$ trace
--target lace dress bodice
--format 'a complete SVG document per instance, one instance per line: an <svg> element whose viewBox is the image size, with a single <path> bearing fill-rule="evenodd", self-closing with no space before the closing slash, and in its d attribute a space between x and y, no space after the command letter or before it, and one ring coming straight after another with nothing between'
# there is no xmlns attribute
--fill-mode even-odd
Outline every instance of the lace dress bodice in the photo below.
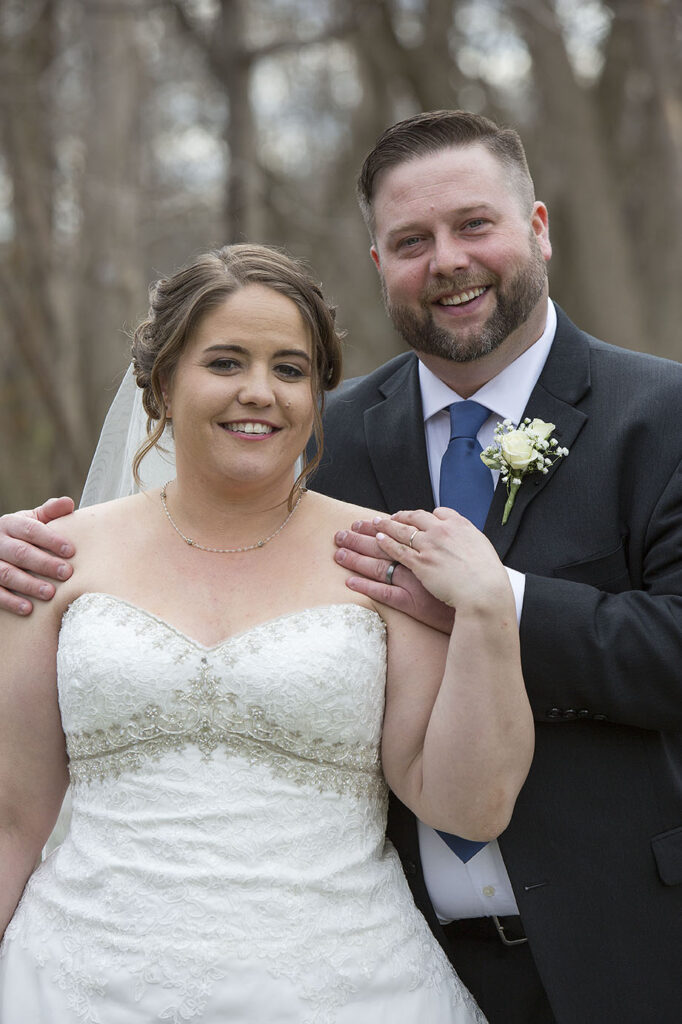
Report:
<svg viewBox="0 0 682 1024"><path fill-rule="evenodd" d="M67 840L33 874L5 937L0 958L0 1019L5 1024L87 1022L211 1021L279 1022L472 1021L483 1020L414 907L394 851L384 840L387 792L378 761L385 682L385 627L377 614L354 603L316 607L269 621L211 647L196 643L156 616L107 594L85 594L72 604L63 619L58 656L59 701L70 762L73 811ZM17 993L27 983L37 991L35 1006ZM406 1015L381 1016L383 1006L407 1006Z"/></svg>

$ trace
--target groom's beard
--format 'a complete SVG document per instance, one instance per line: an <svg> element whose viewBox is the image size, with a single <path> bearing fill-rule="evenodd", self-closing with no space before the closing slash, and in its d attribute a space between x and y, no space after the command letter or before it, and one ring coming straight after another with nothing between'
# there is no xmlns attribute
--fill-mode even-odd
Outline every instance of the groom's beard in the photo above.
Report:
<svg viewBox="0 0 682 1024"><path fill-rule="evenodd" d="M387 312L394 325L408 345L418 352L462 363L476 360L496 350L507 337L527 320L541 298L547 277L546 264L534 235L531 240L531 250L528 260L505 286L501 286L499 276L492 282L497 290L497 301L495 309L480 328L440 327L434 321L430 301L446 292L458 293L478 286L482 283L470 274L437 279L421 297L422 315L405 306L393 305L390 301L382 277L382 291Z"/></svg>

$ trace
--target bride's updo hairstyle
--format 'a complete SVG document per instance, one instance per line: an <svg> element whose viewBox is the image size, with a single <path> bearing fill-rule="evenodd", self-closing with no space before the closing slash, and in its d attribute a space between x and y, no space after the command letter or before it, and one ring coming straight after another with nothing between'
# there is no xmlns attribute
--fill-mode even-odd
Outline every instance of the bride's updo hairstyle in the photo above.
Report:
<svg viewBox="0 0 682 1024"><path fill-rule="evenodd" d="M143 405L148 417L147 425L148 437L136 454L133 465L135 479L139 485L139 467L146 454L160 442L168 422L162 390L170 386L180 357L203 317L243 287L252 284L260 284L279 292L294 302L309 330L313 357L311 386L315 398L313 435L316 443L316 455L304 465L290 496L290 505L304 481L318 465L322 452L322 412L325 393L336 387L341 378L341 335L335 327L335 309L329 305L301 262L272 247L252 244L235 244L201 254L170 277L161 279L150 288L150 305L148 315L138 326L134 334L132 348L133 366L137 383L143 393Z"/></svg>

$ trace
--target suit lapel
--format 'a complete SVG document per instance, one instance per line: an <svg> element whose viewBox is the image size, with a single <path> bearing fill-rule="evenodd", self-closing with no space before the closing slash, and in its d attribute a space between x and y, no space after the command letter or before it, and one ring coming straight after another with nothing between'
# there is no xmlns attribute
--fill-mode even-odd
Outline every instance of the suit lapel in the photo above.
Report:
<svg viewBox="0 0 682 1024"><path fill-rule="evenodd" d="M429 474L416 357L411 357L380 387L384 400L364 412L365 435L369 455L387 510L391 511L419 508L433 510L434 502Z"/></svg>
<svg viewBox="0 0 682 1024"><path fill-rule="evenodd" d="M587 414L575 406L590 388L589 348L586 336L576 328L561 310L557 307L557 330L547 362L530 397L523 416L552 422L557 426L553 432L561 446L570 449L587 419ZM561 458L551 467L546 475L540 473L530 474L521 485L507 523L503 526L501 521L506 498L506 486L499 481L489 511L484 530L501 559L505 558L516 536L528 507L546 487L551 486L555 476L561 471Z"/></svg>

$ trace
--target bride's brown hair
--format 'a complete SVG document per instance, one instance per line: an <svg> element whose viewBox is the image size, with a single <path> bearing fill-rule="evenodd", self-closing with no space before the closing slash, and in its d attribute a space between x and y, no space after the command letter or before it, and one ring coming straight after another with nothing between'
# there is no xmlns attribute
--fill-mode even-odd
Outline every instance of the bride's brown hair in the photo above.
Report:
<svg viewBox="0 0 682 1024"><path fill-rule="evenodd" d="M317 453L304 466L295 483L289 501L290 507L306 477L312 474L322 455L322 413L325 392L335 388L341 379L341 335L335 327L335 308L327 304L320 289L301 262L273 247L251 244L235 244L201 254L170 277L161 279L150 288L150 308L147 316L138 326L134 334L132 348L133 366L138 386L143 390L143 405L148 417L147 425L148 437L135 455L132 468L136 482L140 484L139 467L146 454L160 442L168 422L163 393L170 385L182 352L202 318L241 288L254 283L261 284L283 294L294 302L309 329L313 352L311 387L315 398L313 433Z"/></svg>

